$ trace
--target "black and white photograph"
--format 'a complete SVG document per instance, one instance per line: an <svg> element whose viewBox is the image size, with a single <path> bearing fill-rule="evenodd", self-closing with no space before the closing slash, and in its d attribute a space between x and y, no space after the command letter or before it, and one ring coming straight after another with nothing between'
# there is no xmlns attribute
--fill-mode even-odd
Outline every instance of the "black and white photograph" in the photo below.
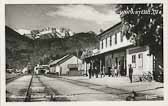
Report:
<svg viewBox="0 0 168 106"><path fill-rule="evenodd" d="M5 82L6 86L5 90L6 98L5 102L76 102L81 101L83 102L98 101L164 101L164 84L163 43L163 11L164 3L118 3L98 4L94 3L90 4L85 3L75 4L5 4L5 70Z"/></svg>

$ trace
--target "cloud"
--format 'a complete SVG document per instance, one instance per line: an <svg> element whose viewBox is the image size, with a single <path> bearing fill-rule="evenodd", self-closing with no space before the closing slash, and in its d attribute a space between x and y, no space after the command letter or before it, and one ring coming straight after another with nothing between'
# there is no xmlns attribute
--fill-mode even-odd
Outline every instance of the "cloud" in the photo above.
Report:
<svg viewBox="0 0 168 106"><path fill-rule="evenodd" d="M101 12L97 10L92 6L88 5L63 5L65 6L60 6L59 5L58 10L54 11L50 11L46 14L49 16L62 16L70 18L78 19L87 21L91 21L96 22L96 23L101 25L108 22L112 22L112 21L116 22L116 23L120 21L120 19L119 15L116 14L114 10L108 8L106 11L107 12Z"/></svg>

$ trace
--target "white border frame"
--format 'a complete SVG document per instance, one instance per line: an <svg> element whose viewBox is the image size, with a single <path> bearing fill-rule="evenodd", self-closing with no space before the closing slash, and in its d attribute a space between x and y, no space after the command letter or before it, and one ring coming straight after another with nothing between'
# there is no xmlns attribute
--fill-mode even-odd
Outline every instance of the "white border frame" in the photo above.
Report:
<svg viewBox="0 0 168 106"><path fill-rule="evenodd" d="M0 3L0 75L1 83L0 81L1 86L0 93L0 102L2 106L31 106L42 105L40 106L56 105L67 106L74 105L78 106L79 105L95 105L99 106L106 105L114 105L112 106L119 105L134 105L138 106L147 105L154 105L152 106L158 105L156 106L160 105L164 106L168 105L168 88L167 90L168 82L168 71L167 73L168 65L168 46L167 48L168 42L168 24L165 22L168 22L168 18L167 20L168 14L168 1L166 0L135 0L111 0L68 0L1 0ZM164 42L164 80L165 80L164 85L164 95L165 93L164 101L151 101L143 102L145 101L133 102L122 101L102 102L98 102L100 101L94 102L39 102L31 103L19 102L21 103L16 102L12 102L6 103L5 99L6 95L5 89L6 91L5 76L5 4L84 4L82 3L89 4L112 4L116 4L121 3L119 4L128 3L164 3L164 34L163 38Z"/></svg>

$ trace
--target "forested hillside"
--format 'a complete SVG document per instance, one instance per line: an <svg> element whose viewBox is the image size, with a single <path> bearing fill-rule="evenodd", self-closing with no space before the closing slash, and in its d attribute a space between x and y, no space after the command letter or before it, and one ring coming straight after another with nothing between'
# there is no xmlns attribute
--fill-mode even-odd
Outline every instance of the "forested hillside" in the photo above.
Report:
<svg viewBox="0 0 168 106"><path fill-rule="evenodd" d="M33 40L20 34L16 32L12 29L6 26L6 62L8 67L22 68L28 64L26 63L30 63L34 65L38 63L43 64L47 64L49 61L57 59L67 54L73 54L79 57L81 56L83 50L84 50L87 48L93 47L97 46L98 41L94 32L86 32L76 33L75 35L65 38L44 39L37 39Z"/></svg>

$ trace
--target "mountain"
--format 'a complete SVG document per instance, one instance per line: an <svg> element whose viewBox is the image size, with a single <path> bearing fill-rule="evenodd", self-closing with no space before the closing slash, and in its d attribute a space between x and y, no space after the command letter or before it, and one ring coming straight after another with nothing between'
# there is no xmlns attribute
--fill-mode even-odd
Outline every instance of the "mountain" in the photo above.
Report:
<svg viewBox="0 0 168 106"><path fill-rule="evenodd" d="M15 31L22 35L27 34L31 34L31 31L29 30L23 29L19 29Z"/></svg>
<svg viewBox="0 0 168 106"><path fill-rule="evenodd" d="M11 66L21 67L22 66L26 65L29 60L30 54L32 52L33 48L33 41L27 37L26 36L22 36L18 33L12 29L6 26L5 29L6 47L6 63Z"/></svg>
<svg viewBox="0 0 168 106"><path fill-rule="evenodd" d="M28 37L32 39L43 39L58 38L63 38L73 36L74 34L70 29L62 28L58 29L60 28L53 28L47 27L49 28L44 28L40 30L33 30L21 29L17 29L16 32L17 32L21 35L27 36Z"/></svg>
<svg viewBox="0 0 168 106"><path fill-rule="evenodd" d="M31 33L31 30L21 29L17 29L19 30L14 30L17 32L21 35L25 36L31 39L33 39L33 37Z"/></svg>
<svg viewBox="0 0 168 106"><path fill-rule="evenodd" d="M98 42L98 41L94 32L85 32L77 33L72 36L65 37L61 38L59 37L43 39L42 38L38 39L32 39L29 37L23 36L21 35L17 32L10 28L6 26L5 28L6 30L6 62L8 66L18 68L22 68L28 64L26 63L30 63L34 65L38 63L43 64L47 64L49 61L57 59L67 54L71 54L75 55L79 57L82 55L82 51L86 49L86 48L95 47Z"/></svg>
<svg viewBox="0 0 168 106"><path fill-rule="evenodd" d="M75 55L79 57L82 55L82 51L88 48L95 46L98 42L97 38L95 33L85 32L87 33L81 32L83 33L78 33L73 35L73 36L65 38L61 38L45 39L36 39L34 40L35 44L35 49L36 51L34 55L40 57L40 60L39 58L35 59L39 61L43 64L45 64L50 60L54 60L63 56L67 54L71 54Z"/></svg>

